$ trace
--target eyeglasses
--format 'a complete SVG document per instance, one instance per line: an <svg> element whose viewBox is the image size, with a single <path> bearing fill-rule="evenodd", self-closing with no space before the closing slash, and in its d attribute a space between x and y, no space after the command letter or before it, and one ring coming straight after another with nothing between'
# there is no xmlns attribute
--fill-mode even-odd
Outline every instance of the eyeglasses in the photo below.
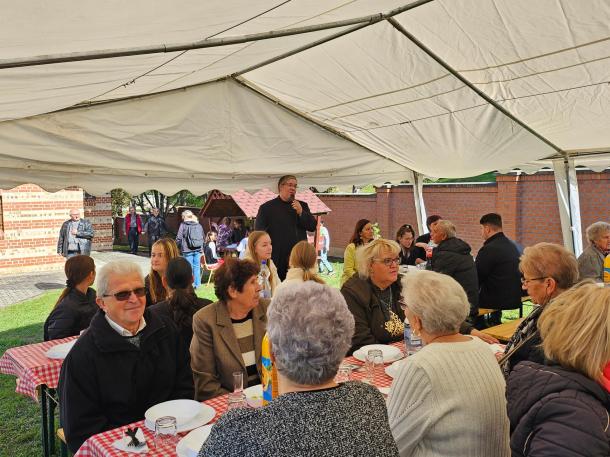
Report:
<svg viewBox="0 0 610 457"><path fill-rule="evenodd" d="M408 307L406 303L404 302L402 298L400 299L399 299L397 303L403 311L406 311Z"/></svg>
<svg viewBox="0 0 610 457"><path fill-rule="evenodd" d="M521 278L521 281L522 285L527 285L529 282L534 281L547 279L547 277L539 277L535 278L531 278L529 279L523 278Z"/></svg>
<svg viewBox="0 0 610 457"><path fill-rule="evenodd" d="M379 259L377 258L373 259L374 261L382 263L386 266L390 266L393 264L397 264L397 266L400 262L400 258L398 257L394 257L396 258L387 258Z"/></svg>
<svg viewBox="0 0 610 457"><path fill-rule="evenodd" d="M138 298L146 296L146 291L145 287L140 287L135 289L129 290L120 291L115 293L109 294L104 294L103 297L115 296L113 297L119 301L125 301L129 299L133 292Z"/></svg>
<svg viewBox="0 0 610 457"><path fill-rule="evenodd" d="M299 186L295 183L296 184L290 183L283 183L282 185L287 187L297 189L298 187Z"/></svg>

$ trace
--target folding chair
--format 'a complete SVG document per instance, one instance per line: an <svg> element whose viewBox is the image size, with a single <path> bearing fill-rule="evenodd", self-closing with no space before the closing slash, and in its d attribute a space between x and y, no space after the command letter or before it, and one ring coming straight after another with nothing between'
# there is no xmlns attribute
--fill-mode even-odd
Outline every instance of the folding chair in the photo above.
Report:
<svg viewBox="0 0 610 457"><path fill-rule="evenodd" d="M206 286L208 286L214 274L214 271L220 267L223 262L224 261L220 261L216 263L212 264L208 264L204 252L202 252L200 261L201 267L201 274L202 278L205 271L209 271L209 275L208 280Z"/></svg>

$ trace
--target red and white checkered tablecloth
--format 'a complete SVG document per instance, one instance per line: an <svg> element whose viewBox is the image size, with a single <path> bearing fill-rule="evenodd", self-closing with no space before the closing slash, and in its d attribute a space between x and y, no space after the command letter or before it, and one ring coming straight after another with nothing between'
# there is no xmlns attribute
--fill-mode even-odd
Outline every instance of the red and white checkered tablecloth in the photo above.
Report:
<svg viewBox="0 0 610 457"><path fill-rule="evenodd" d="M113 447L112 444L125 436L125 430L129 427L138 427L142 429L145 435L149 447L149 451L146 455L150 457L157 456L164 456L171 457L176 456L175 448L166 446L158 449L153 448L153 433L145 427L143 420L136 423L128 425L92 436L83 444L73 457L129 457L137 454L123 452ZM216 415L211 423L216 422L221 415L226 411L227 405L227 394L204 402L206 404L213 407L216 411ZM392 378L387 375L384 371L375 372L374 382L377 387L389 387L392 382ZM365 370L354 370L351 377L355 380L362 380L366 374ZM352 357L347 357L344 362L354 365L362 365L364 363ZM404 346L403 342L397 342L392 344L402 350ZM181 433L179 437L183 437L187 433Z"/></svg>
<svg viewBox="0 0 610 457"><path fill-rule="evenodd" d="M50 388L56 388L58 383L60 371L63 361L62 359L50 359L45 356L46 351L54 346L71 341L78 337L71 337L23 346L8 349L0 359L0 372L4 374L13 375L17 377L17 381L16 392L30 397L37 401L38 397L37 387L41 385L46 385Z"/></svg>
<svg viewBox="0 0 610 457"><path fill-rule="evenodd" d="M121 457L134 456L138 454L124 452L113 447L112 444L125 436L125 430L129 427L138 427L143 430L150 451L145 455L149 457L160 456L176 456L175 446L165 446L158 448L153 447L154 433L146 427L143 419L141 421L98 434L91 437L80 447L74 457ZM203 402L216 410L216 415L210 423L214 423L227 410L227 395L223 395ZM179 434L180 439L188 433L187 432Z"/></svg>

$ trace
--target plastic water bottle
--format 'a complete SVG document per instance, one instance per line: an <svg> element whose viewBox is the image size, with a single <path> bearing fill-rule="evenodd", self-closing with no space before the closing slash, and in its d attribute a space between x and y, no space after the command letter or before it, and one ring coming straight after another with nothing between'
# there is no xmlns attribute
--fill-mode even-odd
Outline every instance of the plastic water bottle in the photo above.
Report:
<svg viewBox="0 0 610 457"><path fill-rule="evenodd" d="M404 324L404 336L405 348L408 355L414 354L416 352L421 349L422 345L422 339L413 332L408 319L405 319Z"/></svg>
<svg viewBox="0 0 610 457"><path fill-rule="evenodd" d="M271 297L271 288L269 279L271 274L266 260L262 260L261 265L260 271L258 277L259 284L262 288L259 294L261 298L265 298L270 299Z"/></svg>

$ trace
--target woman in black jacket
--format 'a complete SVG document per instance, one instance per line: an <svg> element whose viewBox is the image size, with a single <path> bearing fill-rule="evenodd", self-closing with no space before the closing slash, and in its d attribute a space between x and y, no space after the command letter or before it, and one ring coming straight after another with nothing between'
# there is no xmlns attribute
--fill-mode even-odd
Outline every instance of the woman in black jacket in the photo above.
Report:
<svg viewBox="0 0 610 457"><path fill-rule="evenodd" d="M192 269L188 261L182 257L178 257L169 261L163 277L163 283L167 288L169 292L169 298L150 307L153 312L159 314L169 317L176 325L184 342L184 347L190 360L189 348L193 333L192 324L192 316L200 309L213 302L209 300L197 297L192 286L193 278L193 274Z"/></svg>
<svg viewBox="0 0 610 457"><path fill-rule="evenodd" d="M90 287L95 281L95 265L93 259L86 255L77 255L67 259L65 264L66 286L44 324L44 337L45 341L77 335L83 330L88 327L91 319L98 309L96 302L96 291Z"/></svg>
<svg viewBox="0 0 610 457"><path fill-rule="evenodd" d="M584 283L560 295L547 306L538 321L538 327L543 341L542 346L548 361L545 366L531 361L519 363L508 378L507 391L508 411L511 427L511 448L513 456L569 456L606 457L610 455L610 378L610 289L600 288L592 283Z"/></svg>

